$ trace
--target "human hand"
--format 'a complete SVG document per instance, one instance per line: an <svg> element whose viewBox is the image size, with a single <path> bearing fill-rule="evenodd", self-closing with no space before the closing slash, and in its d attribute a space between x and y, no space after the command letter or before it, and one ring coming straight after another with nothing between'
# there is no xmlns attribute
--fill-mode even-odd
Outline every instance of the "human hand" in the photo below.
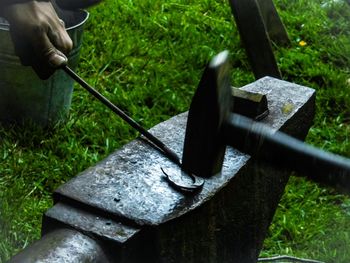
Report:
<svg viewBox="0 0 350 263"><path fill-rule="evenodd" d="M23 65L27 66L31 65L41 79L46 79L58 68L66 64L68 60L66 56L72 49L73 43L65 29L63 21L59 19L50 1L29 1L21 3L4 5L0 14L10 22L10 31L12 39L14 43L16 53L20 58Z"/></svg>

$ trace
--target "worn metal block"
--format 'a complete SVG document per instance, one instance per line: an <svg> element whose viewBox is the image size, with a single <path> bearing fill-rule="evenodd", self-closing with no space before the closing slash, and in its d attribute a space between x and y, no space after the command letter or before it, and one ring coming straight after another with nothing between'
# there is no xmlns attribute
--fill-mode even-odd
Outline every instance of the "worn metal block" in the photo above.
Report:
<svg viewBox="0 0 350 263"><path fill-rule="evenodd" d="M55 191L54 196L55 206L45 214L43 231L47 233L63 226L69 226L106 243L103 247L108 248L113 262L255 262L259 253L269 225L289 177L289 173L275 169L268 165L254 161L249 156L229 147L226 152L225 161L221 173L206 179L202 191L192 195L188 195L178 192L169 186L162 173L161 167L169 171L179 168L142 140L137 139L126 145L93 167L88 169ZM274 129L283 131L300 139L305 137L313 119L315 91L309 88L272 78L266 77L242 88L244 90L266 94L269 104L270 114L262 121ZM182 153L187 114L183 113L149 130L181 156Z"/></svg>
<svg viewBox="0 0 350 263"><path fill-rule="evenodd" d="M234 112L253 119L257 121L261 120L267 116L269 112L267 99L266 94L256 93L245 90L232 87L232 112Z"/></svg>

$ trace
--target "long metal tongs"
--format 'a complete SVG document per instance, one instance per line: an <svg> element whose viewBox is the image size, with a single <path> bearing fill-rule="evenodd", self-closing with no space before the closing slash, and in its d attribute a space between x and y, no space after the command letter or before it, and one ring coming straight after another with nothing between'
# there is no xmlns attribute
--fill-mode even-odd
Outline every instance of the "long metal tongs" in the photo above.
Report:
<svg viewBox="0 0 350 263"><path fill-rule="evenodd" d="M183 167L180 159L176 153L166 146L163 142L153 135L124 112L100 93L92 87L70 68L68 66L64 66L62 69L74 80L78 83L91 94L110 109L119 116L131 126L139 132L155 146L160 151L164 154L167 158L175 163L183 170ZM169 175L162 169L170 185L180 191L193 192L201 189L204 183L204 180L190 173L186 175L192 180L187 180L183 181L176 178L176 179Z"/></svg>

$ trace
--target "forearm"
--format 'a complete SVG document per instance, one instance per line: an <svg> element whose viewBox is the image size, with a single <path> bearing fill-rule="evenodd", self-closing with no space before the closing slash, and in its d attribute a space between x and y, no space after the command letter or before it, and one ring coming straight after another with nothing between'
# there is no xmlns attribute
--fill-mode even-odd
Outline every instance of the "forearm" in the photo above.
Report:
<svg viewBox="0 0 350 263"><path fill-rule="evenodd" d="M2 7L7 6L13 4L26 3L24 2L34 1L32 0L0 0L0 6Z"/></svg>
<svg viewBox="0 0 350 263"><path fill-rule="evenodd" d="M5 9L10 6L12 5L21 4L33 1L50 1L48 0L0 0L0 16L6 16L6 14Z"/></svg>

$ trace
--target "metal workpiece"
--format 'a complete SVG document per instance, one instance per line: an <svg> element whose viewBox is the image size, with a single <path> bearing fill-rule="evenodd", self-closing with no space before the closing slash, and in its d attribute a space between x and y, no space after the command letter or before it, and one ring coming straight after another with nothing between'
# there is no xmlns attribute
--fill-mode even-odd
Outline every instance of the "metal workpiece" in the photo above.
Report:
<svg viewBox="0 0 350 263"><path fill-rule="evenodd" d="M103 250L98 242L79 232L72 229L62 228L47 234L11 259L8 263L63 263L61 262L70 263L106 263L110 262L105 255Z"/></svg>
<svg viewBox="0 0 350 263"><path fill-rule="evenodd" d="M231 107L231 111L238 114L248 117L254 120L259 121L266 117L269 112L267 99L266 94L263 94L254 92L250 92L246 90L241 89L232 87Z"/></svg>
<svg viewBox="0 0 350 263"><path fill-rule="evenodd" d="M113 262L256 262L271 220L289 177L289 173L278 170L265 163L258 163L247 155L230 147L226 149L222 170L213 176L205 179L205 183L200 191L190 195L173 189L165 179L162 170L177 176L179 167L140 138L132 141L57 189L54 194L55 206L44 215L44 233L63 226L71 227L103 242L103 248L109 248L108 255L112 255ZM276 130L281 130L300 139L305 137L313 119L315 91L306 87L267 77L241 88L250 92L265 94L268 100L270 114L261 121ZM183 148L187 118L187 113L183 113L153 127L150 131L172 149L181 156Z"/></svg>

